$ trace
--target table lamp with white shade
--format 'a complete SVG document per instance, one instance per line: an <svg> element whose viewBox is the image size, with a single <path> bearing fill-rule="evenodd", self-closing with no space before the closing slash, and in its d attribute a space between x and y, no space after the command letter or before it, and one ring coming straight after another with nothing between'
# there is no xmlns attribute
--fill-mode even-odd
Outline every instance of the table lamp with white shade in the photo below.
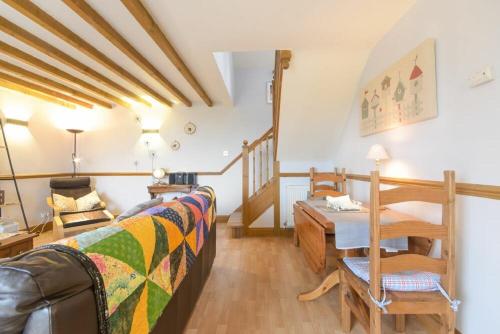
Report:
<svg viewBox="0 0 500 334"><path fill-rule="evenodd" d="M380 164L381 160L387 160L390 158L388 154L383 146L379 144L374 144L376 145L372 145L366 157L366 158L370 160L374 160L376 164L376 168L378 171Z"/></svg>
<svg viewBox="0 0 500 334"><path fill-rule="evenodd" d="M156 184L160 184L162 179L167 175L167 172L165 168L158 168L153 170L153 174L152 174Z"/></svg>

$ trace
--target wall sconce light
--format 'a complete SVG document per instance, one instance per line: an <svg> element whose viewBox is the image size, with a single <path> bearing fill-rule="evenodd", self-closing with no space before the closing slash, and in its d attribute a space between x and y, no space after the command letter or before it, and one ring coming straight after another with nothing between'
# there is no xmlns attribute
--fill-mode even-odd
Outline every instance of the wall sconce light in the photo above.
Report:
<svg viewBox="0 0 500 334"><path fill-rule="evenodd" d="M29 123L30 122L16 119L6 118L5 122L6 124L15 125L19 126L28 127Z"/></svg>
<svg viewBox="0 0 500 334"><path fill-rule="evenodd" d="M372 145L366 157L366 158L370 160L374 160L376 165L376 170L379 170L380 162L383 160L387 160L390 158L388 154L383 146L379 144L374 144L376 145Z"/></svg>
<svg viewBox="0 0 500 334"><path fill-rule="evenodd" d="M158 134L160 133L159 129L142 129L142 134Z"/></svg>

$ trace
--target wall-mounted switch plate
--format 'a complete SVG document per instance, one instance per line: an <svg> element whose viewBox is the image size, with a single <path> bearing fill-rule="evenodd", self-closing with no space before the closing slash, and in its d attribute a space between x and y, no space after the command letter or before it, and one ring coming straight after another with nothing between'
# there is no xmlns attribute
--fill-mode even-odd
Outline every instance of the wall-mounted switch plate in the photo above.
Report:
<svg viewBox="0 0 500 334"><path fill-rule="evenodd" d="M226 150L223 151L223 156L226 157L230 156L229 155L229 152Z"/></svg>
<svg viewBox="0 0 500 334"><path fill-rule="evenodd" d="M494 76L493 71L491 66L487 66L481 70L472 74L469 78L469 83L470 87L476 87L478 86L494 80Z"/></svg>

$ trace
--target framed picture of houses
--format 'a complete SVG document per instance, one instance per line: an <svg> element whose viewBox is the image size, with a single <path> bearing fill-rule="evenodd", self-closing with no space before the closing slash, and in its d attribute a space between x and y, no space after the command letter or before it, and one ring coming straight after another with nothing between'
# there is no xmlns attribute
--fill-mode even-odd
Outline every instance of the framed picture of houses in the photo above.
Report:
<svg viewBox="0 0 500 334"><path fill-rule="evenodd" d="M365 136L401 126L437 117L436 86L435 53L435 39L428 39L368 84L361 93L360 113L361 125L361 135Z"/></svg>

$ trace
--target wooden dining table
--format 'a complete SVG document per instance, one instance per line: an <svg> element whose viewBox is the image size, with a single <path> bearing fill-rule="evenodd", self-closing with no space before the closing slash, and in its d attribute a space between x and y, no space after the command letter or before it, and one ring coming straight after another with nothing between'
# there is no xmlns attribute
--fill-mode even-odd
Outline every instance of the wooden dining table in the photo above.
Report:
<svg viewBox="0 0 500 334"><path fill-rule="evenodd" d="M300 247L304 255L305 259L311 270L318 274L326 271L326 259L327 243L334 239L335 229L335 216L342 220L342 214L332 215L325 210L320 208L316 201L298 201L294 206L294 220L295 226L294 239L295 245ZM339 270L335 270L324 278L320 285L312 290L298 294L298 300L303 301L310 301L318 298L327 293L330 289L339 284ZM425 254L429 252L432 245L432 240L423 238L409 238L407 244L408 250L406 252ZM366 256L364 249L369 247L369 236L367 236L366 245L360 248L344 249L337 249L334 241L333 244L335 251L335 259L341 259L345 257L362 256ZM395 221L408 219L412 216L388 209L385 209L385 214ZM360 213L362 219L366 221L366 227L369 228L369 212Z"/></svg>

